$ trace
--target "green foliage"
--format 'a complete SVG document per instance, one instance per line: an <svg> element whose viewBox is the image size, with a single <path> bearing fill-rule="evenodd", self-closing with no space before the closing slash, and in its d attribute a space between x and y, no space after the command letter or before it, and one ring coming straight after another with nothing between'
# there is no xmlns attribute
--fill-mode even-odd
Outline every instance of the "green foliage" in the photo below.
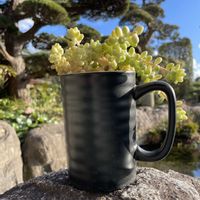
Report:
<svg viewBox="0 0 200 200"><path fill-rule="evenodd" d="M152 22L154 18L152 16L150 13L141 8L136 4L131 4L128 11L123 16L120 21L120 25L124 25L131 26L135 25L139 22L144 22L148 24L148 23Z"/></svg>
<svg viewBox="0 0 200 200"><path fill-rule="evenodd" d="M8 99L9 98L0 99L0 119L8 121L15 129L19 138L23 142L25 136L28 131L29 130L38 126L45 123L55 123L59 121L62 116L62 109L60 97L60 88L57 84L45 83L43 84L37 85L31 88L32 103L29 107L24 105L23 101L15 99L16 100Z"/></svg>
<svg viewBox="0 0 200 200"><path fill-rule="evenodd" d="M116 27L104 42L97 41L91 40L90 43L80 44L84 37L84 35L80 33L79 29L77 27L69 29L66 38L68 44L68 48L64 49L57 43L53 45L50 53L49 60L53 65L52 66L57 72L60 75L71 73L106 71L135 71L142 81L147 82L158 80L163 78L176 84L183 81L185 75L184 71L179 64L175 65L172 63L167 64L165 68L161 67L160 64L163 58L159 57L153 60L151 55L148 55L147 51L142 52L141 54L137 53L135 49L139 43L139 39L138 35L142 34L144 28L142 26L138 26L131 32L126 25L121 29L120 27ZM179 106L177 108L177 120L183 120L187 119L185 111ZM166 95L162 92L158 92L159 96L161 96L163 100L166 99Z"/></svg>
<svg viewBox="0 0 200 200"><path fill-rule="evenodd" d="M26 116L25 111L24 104L23 102L19 100L1 99L0 100L0 119L8 121L15 129L20 139L22 139L23 135L31 128L37 127L38 123L37 124L37 120L32 117Z"/></svg>
<svg viewBox="0 0 200 200"><path fill-rule="evenodd" d="M187 147L191 149L197 149L199 144L200 144L200 140L199 127L198 123L195 122L190 119L189 119L182 122L178 122L176 126L176 133L174 145L175 146L178 148L183 148ZM161 124L156 128L152 130L146 135L145 139L146 143L152 145L152 146L156 145L161 144L161 143L165 137L166 133L167 129L166 131L167 123L165 122Z"/></svg>
<svg viewBox="0 0 200 200"><path fill-rule="evenodd" d="M200 136L198 132L199 130L199 126L195 121L194 123L191 119L187 119L189 120L182 122L184 123L178 123L177 126L176 137L176 141L175 141L178 147L181 147L188 146L193 149L197 149L200 143Z"/></svg>
<svg viewBox="0 0 200 200"><path fill-rule="evenodd" d="M8 28L13 26L14 25L12 19L11 21L10 17L6 16L2 16L4 15L0 16L0 27L6 26Z"/></svg>
<svg viewBox="0 0 200 200"><path fill-rule="evenodd" d="M65 37L56 37L55 35L46 33L42 33L40 34L35 36L33 40L32 41L33 46L38 49L45 50L47 50L51 49L52 45L56 43L58 43L63 47L67 47L67 41ZM77 25L77 26L84 35L85 36L82 42L83 43L90 42L91 39L96 40L101 40L101 34L96 30L88 26L81 24ZM43 58L41 62L43 66L43 61L45 58L46 60L46 55L44 55L44 59ZM32 55L36 57L36 56L41 54L43 53L39 53L34 55ZM33 57L31 55L30 54L29 58ZM35 62L39 63L38 61ZM46 62L48 62L47 60Z"/></svg>
<svg viewBox="0 0 200 200"><path fill-rule="evenodd" d="M161 57L157 57L153 62L151 54L149 56L147 51L145 51L140 54L136 53L135 47L137 47L139 40L138 35L141 35L143 31L143 27L139 26L137 27L131 32L127 26L126 26L121 29L120 27L115 28L112 33L102 44L98 40L96 41L92 40L84 45L80 44L84 37L80 32L77 27L69 29L67 36L66 36L69 48L64 50L58 43L52 47L49 59L53 66L60 75L70 73L76 72L101 71L135 71L139 77L140 76L142 81L147 82L158 80L163 78L176 84L180 82L183 82L183 78L185 75L184 71L179 64L175 65L172 63L169 64L164 68L159 65L162 61ZM177 108L178 119L182 120L186 119L185 113L180 106L179 108ZM162 92L159 92L159 95L164 97Z"/></svg>
<svg viewBox="0 0 200 200"><path fill-rule="evenodd" d="M37 78L41 78L45 76L46 74L50 74L52 75L56 73L51 69L50 64L48 60L49 53L45 51L43 51L38 53L32 54L28 54L30 55L25 56L26 67L26 72L32 77Z"/></svg>
<svg viewBox="0 0 200 200"><path fill-rule="evenodd" d="M110 36L106 39L104 43L100 43L97 39L97 41L91 40L90 43L80 44L84 37L84 35L80 33L79 29L77 27L69 29L69 30L66 36L69 48L65 50L58 44L55 44L52 48L50 55L49 60L53 65L59 74L64 74L72 72L95 71L109 71L122 70L126 71L130 70L134 71L135 65L134 65L138 60L140 56L135 53L134 47L136 47L139 41L138 35L142 31L142 27L137 27L134 32L130 32L129 28L125 27L122 29L118 27L114 30ZM132 57L138 57L138 59L132 59ZM128 47L132 47L129 50Z"/></svg>
<svg viewBox="0 0 200 200"><path fill-rule="evenodd" d="M181 123L178 123L176 129L176 135L177 139L179 139L183 138L187 140L188 140L192 139L192 135L197 133L199 129L199 125L191 120L188 119L188 120Z"/></svg>
<svg viewBox="0 0 200 200"><path fill-rule="evenodd" d="M0 89L3 88L3 87L5 83L8 79L10 77L12 77L16 75L16 74L15 70L11 67L7 65L4 65L0 64Z"/></svg>
<svg viewBox="0 0 200 200"><path fill-rule="evenodd" d="M49 82L45 83L37 84L32 88L31 89L31 96L33 100L32 102L32 106L36 112L42 113L51 117L51 120L54 120L54 116L56 120L56 118L61 117L62 110L61 101L60 89L60 85L56 84L48 83Z"/></svg>
<svg viewBox="0 0 200 200"><path fill-rule="evenodd" d="M179 86L175 86L175 90L178 97L179 98L189 99L188 98L188 96L191 91L192 87L193 71L193 64L192 47L190 39L186 38L185 38L172 42L166 43L160 46L159 49L159 53L160 55L165 57L168 60L173 60L180 63L183 63L183 66L187 75L185 78L183 83Z"/></svg>
<svg viewBox="0 0 200 200"><path fill-rule="evenodd" d="M28 99L26 92L21 93L19 89L25 86L21 84L26 84L31 76L27 75L25 67L23 61L24 56L22 52L27 43L33 40L37 34L38 30L46 25L52 25L61 24L66 26L66 28L73 27L80 18L80 16L94 20L101 18L105 20L111 17L116 17L122 15L128 8L130 0L120 0L116 1L110 0L105 1L97 0L96 1L90 0L74 0L76 1L68 0L21 0L15 1L8 0L0 2L0 36L2 40L1 43L2 51L0 52L3 56L6 61L10 63L16 70L18 78L12 78L9 82L8 93L18 98ZM48 35L42 35L41 33L41 37L37 37L36 41L37 45L41 45L43 49L48 49L48 43L52 43L52 36L45 37ZM29 30L25 32L20 30L19 22L26 19L33 20L33 26ZM91 29L86 29L89 31L88 36L92 34L97 36L97 32ZM60 38L56 41L61 43L62 39ZM15 82L15 86L11 85ZM19 62L15 60L21 60Z"/></svg>
<svg viewBox="0 0 200 200"><path fill-rule="evenodd" d="M67 46L66 39L67 38L61 37L56 37L55 35L46 33L42 33L38 35L37 35L33 38L32 43L35 48L43 50L47 50L51 49L51 47L54 43L58 43L62 45L61 46L65 47Z"/></svg>
<svg viewBox="0 0 200 200"><path fill-rule="evenodd" d="M158 35L154 37L156 38L154 39L161 40L169 40L167 41L172 40L170 41L174 42L179 39L179 34L178 30L179 28L177 25L173 25L165 23L162 23L164 22L158 20L157 23L157 29Z"/></svg>
<svg viewBox="0 0 200 200"><path fill-rule="evenodd" d="M45 24L50 24L61 23L65 24L70 21L69 20L68 14L66 10L58 3L52 0L27 0L18 6L16 12L20 13L21 12L25 12L23 13L27 16L25 17L33 17L33 20L38 20Z"/></svg>
<svg viewBox="0 0 200 200"><path fill-rule="evenodd" d="M83 16L85 18L94 19L92 20L105 19L112 18L120 16L126 12L129 6L129 0L116 0L118 1L112 0L108 0L104 1L100 0L78 0L74 1L71 1L71 5L65 8L68 12L69 10L70 16L79 15Z"/></svg>
<svg viewBox="0 0 200 200"><path fill-rule="evenodd" d="M90 42L91 38L92 39L96 41L97 40L101 40L101 34L96 30L88 26L81 24L80 24L77 26L81 33L84 34L84 39L82 41L83 44L87 42Z"/></svg>
<svg viewBox="0 0 200 200"><path fill-rule="evenodd" d="M143 3L142 4L146 5L147 4L160 4L166 0L139 0ZM138 0L131 0L134 2L138 2Z"/></svg>
<svg viewBox="0 0 200 200"><path fill-rule="evenodd" d="M187 97L188 100L190 100L190 102L195 103L199 103L200 101L200 80L199 82L198 77L195 82L192 82L192 84L190 92L188 96Z"/></svg>
<svg viewBox="0 0 200 200"><path fill-rule="evenodd" d="M163 22L164 15L164 11L160 4L164 1L145 1L145 0L140 4L139 5L137 1L131 3L129 9L122 17L120 21L120 25L122 26L127 25L133 27L138 26L136 25L141 24L145 26L145 32L141 35L141 39L139 44L138 51L140 52L148 49L151 44L155 39L158 40L174 40L178 38L179 36L178 30L178 26L174 25L171 25Z"/></svg>
<svg viewBox="0 0 200 200"><path fill-rule="evenodd" d="M159 4L150 3L146 5L144 5L144 10L148 12L151 16L156 17L164 17L164 11L160 6Z"/></svg>

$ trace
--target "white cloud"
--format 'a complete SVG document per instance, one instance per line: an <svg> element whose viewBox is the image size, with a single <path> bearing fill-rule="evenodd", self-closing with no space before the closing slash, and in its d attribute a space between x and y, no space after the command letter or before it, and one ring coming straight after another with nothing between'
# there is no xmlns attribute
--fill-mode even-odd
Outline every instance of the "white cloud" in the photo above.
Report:
<svg viewBox="0 0 200 200"><path fill-rule="evenodd" d="M34 21L30 18L27 18L27 19L20 20L17 25L19 29L22 33L26 32L34 25Z"/></svg>
<svg viewBox="0 0 200 200"><path fill-rule="evenodd" d="M28 51L31 53L36 53L40 51L40 50L37 49L33 46L31 42L29 42L27 46Z"/></svg>
<svg viewBox="0 0 200 200"><path fill-rule="evenodd" d="M198 45L198 48L200 48L200 42Z"/></svg>
<svg viewBox="0 0 200 200"><path fill-rule="evenodd" d="M158 51L156 50L154 50L153 55L156 56L158 55Z"/></svg>
<svg viewBox="0 0 200 200"><path fill-rule="evenodd" d="M193 59L193 64L194 74L194 78L200 77L200 63L198 63L196 59Z"/></svg>

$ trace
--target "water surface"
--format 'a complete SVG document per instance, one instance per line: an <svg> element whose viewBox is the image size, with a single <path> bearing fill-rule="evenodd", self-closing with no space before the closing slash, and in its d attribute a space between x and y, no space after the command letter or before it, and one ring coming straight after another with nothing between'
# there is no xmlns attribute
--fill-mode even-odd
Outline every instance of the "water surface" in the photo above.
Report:
<svg viewBox="0 0 200 200"><path fill-rule="evenodd" d="M139 167L140 166L153 167L166 172L171 169L172 170L185 174L190 175L196 177L200 177L200 151L186 148L173 148L173 149L169 155L164 159L160 161L154 162L138 162Z"/></svg>

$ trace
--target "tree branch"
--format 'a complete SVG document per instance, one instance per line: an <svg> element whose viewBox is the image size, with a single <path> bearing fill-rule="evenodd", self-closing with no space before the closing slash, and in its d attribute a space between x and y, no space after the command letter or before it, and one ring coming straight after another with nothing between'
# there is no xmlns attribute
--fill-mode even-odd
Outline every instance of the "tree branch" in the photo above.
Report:
<svg viewBox="0 0 200 200"><path fill-rule="evenodd" d="M71 18L72 17L77 16L85 14L85 13L88 8L88 6L86 5L82 6L84 5L81 6L77 5L76 7L75 5L71 7L65 7L65 8Z"/></svg>
<svg viewBox="0 0 200 200"><path fill-rule="evenodd" d="M23 43L27 41L32 39L37 31L44 25L46 24L39 22L35 22L33 27L28 31L24 33L23 33L19 36L17 38L17 42L19 43Z"/></svg>
<svg viewBox="0 0 200 200"><path fill-rule="evenodd" d="M145 50L147 45L152 37L152 36L155 31L155 30L150 27L148 27L148 31L144 34L144 36L143 40L141 40L140 44L139 44L141 48L142 52L143 51Z"/></svg>
<svg viewBox="0 0 200 200"><path fill-rule="evenodd" d="M24 0L12 0L12 8L14 11L19 4L23 3Z"/></svg>
<svg viewBox="0 0 200 200"><path fill-rule="evenodd" d="M2 42L0 42L0 52L6 60L10 62L12 64L14 60L14 57L9 54L6 49Z"/></svg>

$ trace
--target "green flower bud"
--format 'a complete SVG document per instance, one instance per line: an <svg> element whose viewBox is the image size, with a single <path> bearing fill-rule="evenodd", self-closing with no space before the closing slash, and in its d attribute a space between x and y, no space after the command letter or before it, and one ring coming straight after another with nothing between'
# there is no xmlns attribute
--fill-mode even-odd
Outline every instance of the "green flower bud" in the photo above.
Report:
<svg viewBox="0 0 200 200"><path fill-rule="evenodd" d="M141 35L144 30L144 27L142 26L137 26L134 30L134 32L138 34L139 35Z"/></svg>
<svg viewBox="0 0 200 200"><path fill-rule="evenodd" d="M130 57L131 55L132 57L135 53L135 48L133 47L132 46L129 50Z"/></svg>
<svg viewBox="0 0 200 200"><path fill-rule="evenodd" d="M116 31L114 29L111 34L112 39L113 38L116 38L117 36ZM109 37L109 39L110 39L110 38Z"/></svg>
<svg viewBox="0 0 200 200"><path fill-rule="evenodd" d="M137 34L134 33L132 36L132 38L131 45L135 47L136 47L139 42L139 38Z"/></svg>
<svg viewBox="0 0 200 200"><path fill-rule="evenodd" d="M118 43L122 43L121 44L126 42L126 38L122 37L120 37L118 41L120 42Z"/></svg>
<svg viewBox="0 0 200 200"><path fill-rule="evenodd" d="M125 43L121 45L121 48L124 50L126 50L128 46L127 45L126 43Z"/></svg>
<svg viewBox="0 0 200 200"><path fill-rule="evenodd" d="M174 67L178 70L182 67L180 66L182 65L178 64Z"/></svg>
<svg viewBox="0 0 200 200"><path fill-rule="evenodd" d="M155 71L159 71L160 70L160 66L158 65L154 65L154 67Z"/></svg>
<svg viewBox="0 0 200 200"><path fill-rule="evenodd" d="M121 55L123 56L120 56L119 61L120 62L124 62L126 58L125 55Z"/></svg>
<svg viewBox="0 0 200 200"><path fill-rule="evenodd" d="M162 78L162 75L158 74L157 73L154 77L155 80L158 80Z"/></svg>
<svg viewBox="0 0 200 200"><path fill-rule="evenodd" d="M148 54L148 53L149 52L145 51L141 53L141 58L145 58Z"/></svg>
<svg viewBox="0 0 200 200"><path fill-rule="evenodd" d="M174 64L172 63L170 63L166 65L166 69L169 70L171 70L174 66Z"/></svg>
<svg viewBox="0 0 200 200"><path fill-rule="evenodd" d="M152 72L152 67L150 66L146 68L145 73L147 74L151 74Z"/></svg>
<svg viewBox="0 0 200 200"><path fill-rule="evenodd" d="M128 26L124 26L122 29L124 35L128 35L130 32L129 27Z"/></svg>
<svg viewBox="0 0 200 200"><path fill-rule="evenodd" d="M137 52L134 57L136 59L134 60L139 60L140 56Z"/></svg>
<svg viewBox="0 0 200 200"><path fill-rule="evenodd" d="M150 62L152 60L152 56L148 55L146 58L146 62Z"/></svg>
<svg viewBox="0 0 200 200"><path fill-rule="evenodd" d="M118 27L120 26L116 27L115 31L117 36L120 37L124 36L123 35L123 33L120 27Z"/></svg>
<svg viewBox="0 0 200 200"><path fill-rule="evenodd" d="M155 65L157 65L161 63L162 62L162 58L160 57L156 58L156 60L154 62Z"/></svg>
<svg viewBox="0 0 200 200"><path fill-rule="evenodd" d="M114 45L115 44L117 40L115 38L111 37L107 39L106 42L106 43L110 45Z"/></svg>
<svg viewBox="0 0 200 200"><path fill-rule="evenodd" d="M114 59L111 63L112 68L115 69L117 68L117 63Z"/></svg>

